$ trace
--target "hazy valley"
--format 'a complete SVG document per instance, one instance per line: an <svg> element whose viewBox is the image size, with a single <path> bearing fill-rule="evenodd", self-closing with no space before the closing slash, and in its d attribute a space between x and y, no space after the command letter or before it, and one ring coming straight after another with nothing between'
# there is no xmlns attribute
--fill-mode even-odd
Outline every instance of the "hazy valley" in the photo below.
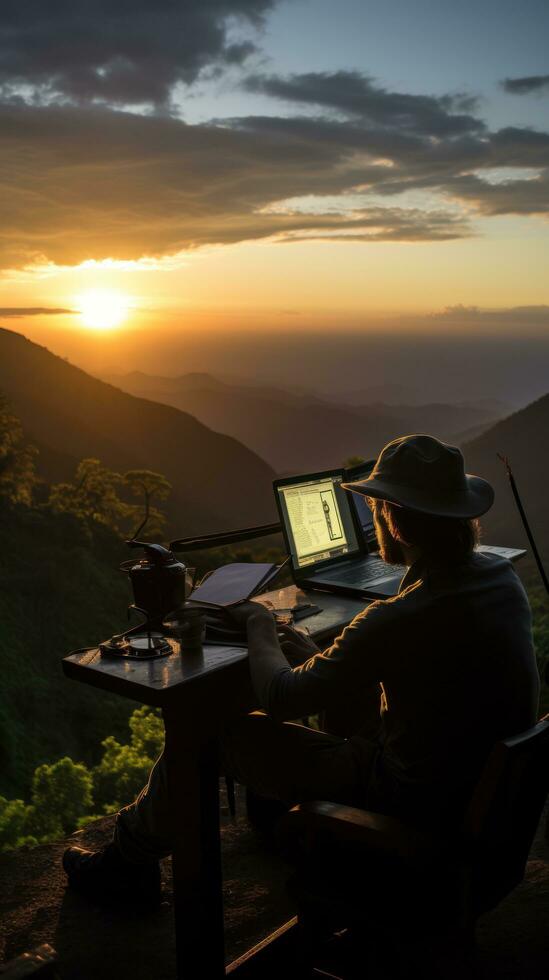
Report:
<svg viewBox="0 0 549 980"><path fill-rule="evenodd" d="M350 456L374 457L386 443L397 436L411 432L429 432L446 441L462 442L467 436L479 433L512 409L503 403L406 405L385 403L379 400L365 404L369 391L349 393L349 403L329 401L311 393L298 394L292 389L249 383L229 383L206 373L193 373L175 377L161 377L134 372L126 375L107 375L104 380L136 396L171 405L194 416L211 429L231 435L255 451L278 473L316 471L340 465Z"/></svg>

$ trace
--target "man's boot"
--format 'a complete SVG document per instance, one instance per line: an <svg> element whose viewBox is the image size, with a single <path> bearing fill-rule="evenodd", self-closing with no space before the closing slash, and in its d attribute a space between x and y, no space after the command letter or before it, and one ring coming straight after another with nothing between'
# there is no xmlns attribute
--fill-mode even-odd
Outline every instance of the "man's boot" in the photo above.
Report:
<svg viewBox="0 0 549 980"><path fill-rule="evenodd" d="M123 900L130 900L133 907L141 905L151 907L159 904L161 900L161 883L160 866L158 860L139 864L127 862L122 856L116 844L112 842L102 849L97 851L86 850L77 846L71 846L63 854L63 866L68 878L68 885L98 902L111 904Z"/></svg>

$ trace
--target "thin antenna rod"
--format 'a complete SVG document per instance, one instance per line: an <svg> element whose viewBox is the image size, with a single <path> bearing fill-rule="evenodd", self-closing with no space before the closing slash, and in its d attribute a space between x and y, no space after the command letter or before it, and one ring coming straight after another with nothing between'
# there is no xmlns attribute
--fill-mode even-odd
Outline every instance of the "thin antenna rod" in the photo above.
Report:
<svg viewBox="0 0 549 980"><path fill-rule="evenodd" d="M145 513L144 518L135 531L130 539L131 541L136 540L141 533L144 528L147 524L149 520L150 514L150 509L149 494L145 492Z"/></svg>
<svg viewBox="0 0 549 980"><path fill-rule="evenodd" d="M496 455L505 466L515 501L527 535L542 580L547 593L549 594L549 582L546 574L532 533L523 507L509 461L508 457L498 453Z"/></svg>

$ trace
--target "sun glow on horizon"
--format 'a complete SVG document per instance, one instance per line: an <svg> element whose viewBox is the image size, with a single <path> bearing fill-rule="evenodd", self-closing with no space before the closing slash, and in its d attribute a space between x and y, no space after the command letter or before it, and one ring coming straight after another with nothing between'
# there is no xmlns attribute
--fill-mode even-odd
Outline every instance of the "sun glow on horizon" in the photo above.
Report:
<svg viewBox="0 0 549 980"><path fill-rule="evenodd" d="M99 330L109 330L119 326L127 317L130 309L130 301L128 296L114 289L100 288L93 288L80 293L76 299L76 303L84 325L89 328Z"/></svg>

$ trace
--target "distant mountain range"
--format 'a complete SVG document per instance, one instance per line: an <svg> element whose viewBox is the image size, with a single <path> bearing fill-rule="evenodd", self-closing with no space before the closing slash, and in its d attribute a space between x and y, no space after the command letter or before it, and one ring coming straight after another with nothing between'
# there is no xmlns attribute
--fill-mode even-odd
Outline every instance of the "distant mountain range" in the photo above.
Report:
<svg viewBox="0 0 549 980"><path fill-rule="evenodd" d="M169 405L135 397L89 375L15 332L0 328L0 389L9 399L15 414L21 419L27 438L39 446L41 468L49 480L64 480L72 475L76 461L86 457L97 457L109 467L121 471L136 468L146 468L162 472L173 485L172 495L166 505L172 535L203 533L273 520L275 516L272 488L273 470L258 455L230 436L214 432L194 417Z"/></svg>
<svg viewBox="0 0 549 980"><path fill-rule="evenodd" d="M509 456L532 528L549 567L549 394L516 412L502 402L487 401L471 405L391 405L384 403L348 405L330 404L308 394L226 383L207 374L188 374L173 379L134 373L120 377L111 376L112 382L147 397L177 404L214 428L232 432L266 458L278 472L303 471L339 465L349 455L374 456L389 439L410 431L426 431L462 447L469 471L486 477L496 488L496 501L493 508L482 520L486 542L529 547L498 452ZM520 567L533 567L531 558Z"/></svg>
<svg viewBox="0 0 549 980"><path fill-rule="evenodd" d="M110 378L112 385L89 375L17 333L0 328L0 390L7 395L29 438L39 446L41 470L50 481L70 478L79 459L94 455L114 469L149 468L163 472L174 487L168 506L169 533L185 535L238 527L275 519L272 490L273 472L298 472L339 465L350 455L374 456L389 439L409 431L428 431L462 445L469 471L485 476L496 487L496 504L483 521L488 542L525 545L525 537L498 452L509 456L536 537L549 562L549 394L501 420L489 420L495 406L414 405L409 407L380 404L351 407L329 404L312 395L228 384L207 374L193 374L175 378L160 378L138 373ZM218 432L232 430L241 440ZM114 383L136 393L120 390Z"/></svg>
<svg viewBox="0 0 549 980"><path fill-rule="evenodd" d="M195 373L174 377L161 377L134 372L123 375L107 375L105 380L134 395L169 404L193 415L210 428L234 436L259 454L279 473L314 471L341 465L349 456L360 455L366 458L375 456L386 443L397 436L414 431L427 431L445 440L460 442L463 433L473 430L476 435L503 414L506 407L499 405L397 405L381 403L342 405L323 400L311 394L298 394L281 388L263 387L225 382L206 373Z"/></svg>

